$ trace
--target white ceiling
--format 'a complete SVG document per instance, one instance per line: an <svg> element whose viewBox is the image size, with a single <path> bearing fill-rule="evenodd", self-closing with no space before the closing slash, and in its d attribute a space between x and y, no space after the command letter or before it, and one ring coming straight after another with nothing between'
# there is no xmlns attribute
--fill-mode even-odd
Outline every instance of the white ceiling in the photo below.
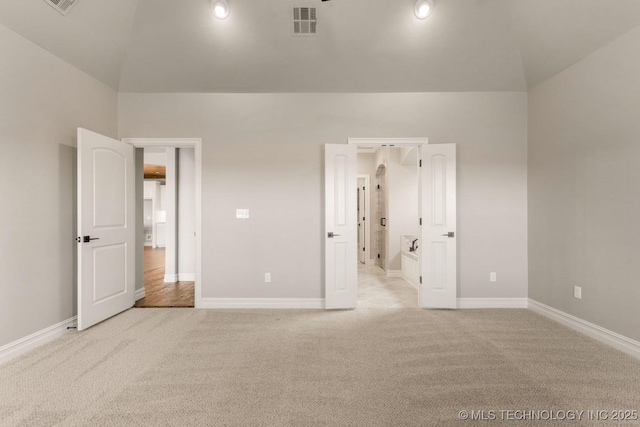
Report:
<svg viewBox="0 0 640 427"><path fill-rule="evenodd" d="M638 26L640 22L640 0L510 0L509 4L512 11L513 24L521 53L526 79L529 87L533 87L549 78Z"/></svg>
<svg viewBox="0 0 640 427"><path fill-rule="evenodd" d="M640 24L640 0L437 0L431 17L422 21L413 16L413 0L230 0L232 14L224 21L217 20L211 14L208 0L81 0L66 18L40 0L0 1L0 23L6 26L109 85L123 92L421 92L444 91L522 91L544 81ZM314 6L318 8L319 37L291 37L291 10L292 6Z"/></svg>
<svg viewBox="0 0 640 427"><path fill-rule="evenodd" d="M61 58L114 88L118 87L125 58L129 46L137 0L80 0L66 18L41 0L26 0L14 1L0 0L0 23L29 39Z"/></svg>

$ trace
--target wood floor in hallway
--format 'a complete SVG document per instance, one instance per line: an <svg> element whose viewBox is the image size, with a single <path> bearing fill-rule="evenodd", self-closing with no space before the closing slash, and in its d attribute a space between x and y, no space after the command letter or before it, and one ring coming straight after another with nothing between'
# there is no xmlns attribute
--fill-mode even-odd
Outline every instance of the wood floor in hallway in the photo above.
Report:
<svg viewBox="0 0 640 427"><path fill-rule="evenodd" d="M145 297L139 300L135 303L135 307L194 307L194 282L188 282L164 283L165 267L165 249L145 246L144 251L144 271Z"/></svg>

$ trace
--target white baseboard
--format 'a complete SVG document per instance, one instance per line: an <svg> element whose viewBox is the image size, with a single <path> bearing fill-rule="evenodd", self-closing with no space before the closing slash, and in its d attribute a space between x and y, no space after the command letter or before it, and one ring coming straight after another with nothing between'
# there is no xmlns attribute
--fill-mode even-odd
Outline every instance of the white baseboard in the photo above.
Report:
<svg viewBox="0 0 640 427"><path fill-rule="evenodd" d="M410 277L407 275L403 273L402 276L403 279L414 288L419 289L419 283L415 281Z"/></svg>
<svg viewBox="0 0 640 427"><path fill-rule="evenodd" d="M164 279L164 283L174 283L178 281L178 275L176 274L165 274Z"/></svg>
<svg viewBox="0 0 640 427"><path fill-rule="evenodd" d="M71 318L46 328L8 344L0 347L0 365L33 349L47 343L68 333L67 327L76 325L77 315Z"/></svg>
<svg viewBox="0 0 640 427"><path fill-rule="evenodd" d="M403 276L402 271L400 270L386 270L386 276L389 278L402 278Z"/></svg>
<svg viewBox="0 0 640 427"><path fill-rule="evenodd" d="M325 303L323 298L232 298L202 298L200 308L219 309L227 309L229 308L242 309L325 309Z"/></svg>
<svg viewBox="0 0 640 427"><path fill-rule="evenodd" d="M135 290L134 295L134 301L137 301L145 297L146 293L145 294L145 289L143 286L143 288Z"/></svg>
<svg viewBox="0 0 640 427"><path fill-rule="evenodd" d="M178 273L177 277L178 279L178 281L195 281L195 273Z"/></svg>
<svg viewBox="0 0 640 427"><path fill-rule="evenodd" d="M577 331L632 356L640 359L640 342L634 340L599 326L531 299L529 299L529 309L537 313Z"/></svg>
<svg viewBox="0 0 640 427"><path fill-rule="evenodd" d="M528 308L528 298L458 298L458 308L463 309L499 308Z"/></svg>

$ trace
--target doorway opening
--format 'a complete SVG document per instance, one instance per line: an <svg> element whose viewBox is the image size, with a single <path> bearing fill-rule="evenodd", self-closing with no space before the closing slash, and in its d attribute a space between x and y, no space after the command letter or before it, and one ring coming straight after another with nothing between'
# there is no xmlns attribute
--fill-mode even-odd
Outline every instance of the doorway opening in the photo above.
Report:
<svg viewBox="0 0 640 427"><path fill-rule="evenodd" d="M194 148L174 148L148 147L142 149L144 160L143 170L144 224L144 296L136 300L135 307L194 307L195 249L194 163Z"/></svg>
<svg viewBox="0 0 640 427"><path fill-rule="evenodd" d="M358 231L360 237L361 231L361 194L363 189L360 184L365 176L371 180L370 196L363 201L370 209L370 226L367 231L372 237L368 250L364 256L359 244L358 281L358 307L377 308L419 308L419 300L418 291L419 281L417 264L419 260L418 252L419 248L418 237L420 233L418 153L417 147L396 147L393 143L372 147L358 147L358 194L359 198Z"/></svg>
<svg viewBox="0 0 640 427"><path fill-rule="evenodd" d="M135 302L135 307L144 308L179 307L193 308L195 303L195 298L194 294L195 286L195 281L186 281L164 282L165 260L166 252L165 248L152 248L145 245L144 252L144 284L145 296Z"/></svg>
<svg viewBox="0 0 640 427"><path fill-rule="evenodd" d="M200 307L201 291L200 275L201 267L201 139L156 139L134 138L122 140L136 147L136 175L138 179L138 205L149 209L145 212L139 208L137 213L138 229L145 230L138 233L137 247L136 278L135 307Z"/></svg>
<svg viewBox="0 0 640 427"><path fill-rule="evenodd" d="M325 186L325 231L325 309L345 309L354 308L358 305L357 192L358 149L365 147L384 147L392 145L409 150L415 149L419 153L418 180L419 194L418 198L419 226L418 240L412 238L413 232L403 234L401 239L389 234L386 238L386 276L390 277L400 272L398 265L402 258L392 248L404 247L418 259L412 263L419 278L419 308L457 308L456 181L456 145L451 143L430 145L425 138L401 139L358 139L350 138L347 144L325 144ZM395 210L386 216L382 226L391 229L398 219L403 210ZM394 205L387 202L387 210ZM420 248L417 253L416 243Z"/></svg>

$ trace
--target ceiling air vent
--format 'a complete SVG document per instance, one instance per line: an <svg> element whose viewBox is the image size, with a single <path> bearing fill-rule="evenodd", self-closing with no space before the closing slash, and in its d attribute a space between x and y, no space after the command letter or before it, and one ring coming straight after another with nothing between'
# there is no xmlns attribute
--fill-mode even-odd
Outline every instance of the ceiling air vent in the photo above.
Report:
<svg viewBox="0 0 640 427"><path fill-rule="evenodd" d="M293 36L317 36L317 12L315 7L293 7Z"/></svg>
<svg viewBox="0 0 640 427"><path fill-rule="evenodd" d="M65 16L66 16L79 0L44 0L44 2L48 4L60 13Z"/></svg>

